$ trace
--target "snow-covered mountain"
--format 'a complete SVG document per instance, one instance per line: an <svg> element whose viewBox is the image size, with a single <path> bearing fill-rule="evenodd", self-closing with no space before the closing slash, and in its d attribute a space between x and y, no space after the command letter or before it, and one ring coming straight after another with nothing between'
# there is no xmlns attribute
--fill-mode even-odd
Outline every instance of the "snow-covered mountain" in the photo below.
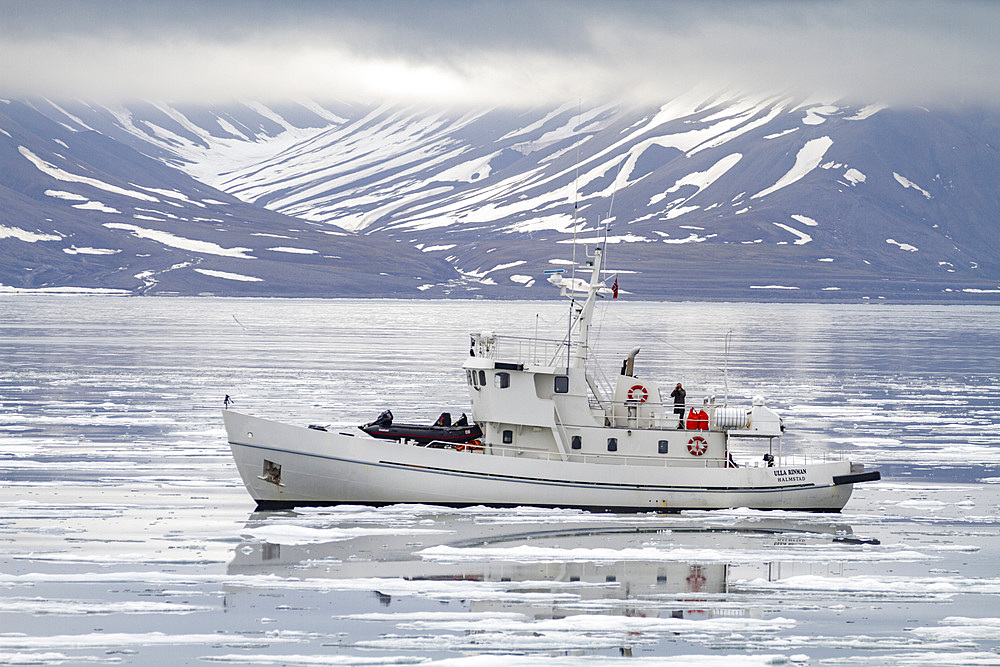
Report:
<svg viewBox="0 0 1000 667"><path fill-rule="evenodd" d="M454 269L444 261L391 239L354 235L335 227L296 219L245 202L194 179L170 164L168 155L150 150L155 146L130 140L119 132L103 133L52 120L20 102L0 104L0 278L1 290L111 290L119 293L332 296L366 296L374 294L419 295L421 284L447 282L455 277Z"/></svg>
<svg viewBox="0 0 1000 667"><path fill-rule="evenodd" d="M112 287L134 291L199 293L552 297L543 271L570 267L576 241L578 265L586 243L607 235L610 263L624 292L649 299L860 299L994 301L1000 294L1000 163L997 113L853 106L778 97L719 97L691 94L650 110L611 106L521 110L451 110L340 105L235 103L224 107L190 107L142 102L112 107L33 100L0 104L0 189L5 213L0 232L0 282L17 287L67 284Z"/></svg>

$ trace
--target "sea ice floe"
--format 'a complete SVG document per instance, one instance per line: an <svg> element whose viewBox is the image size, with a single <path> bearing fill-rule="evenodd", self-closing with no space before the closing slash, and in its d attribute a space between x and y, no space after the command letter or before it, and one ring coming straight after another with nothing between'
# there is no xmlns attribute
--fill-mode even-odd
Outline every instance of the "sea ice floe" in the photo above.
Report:
<svg viewBox="0 0 1000 667"><path fill-rule="evenodd" d="M15 560L38 562L83 563L91 563L104 565L119 564L133 564L152 563L176 565L206 565L220 562L216 559L192 556L186 557L175 555L156 554L147 552L137 553L99 555L92 552L80 553L47 553L33 552L29 554L14 554L9 557Z"/></svg>
<svg viewBox="0 0 1000 667"><path fill-rule="evenodd" d="M909 629L910 632L922 638L940 641L972 641L995 640L1000 630L1000 618L990 617L979 618L963 617L945 617L939 621L939 626L922 626ZM996 664L1000 664L1000 656L996 656L997 660Z"/></svg>
<svg viewBox="0 0 1000 667"><path fill-rule="evenodd" d="M914 562L933 558L919 552L907 549L871 549L854 546L843 548L826 545L821 547L750 549L702 549L665 544L638 548L613 549L597 548L571 548L522 546L502 548L453 547L445 545L434 546L415 552L426 560L445 562L480 561L506 561L524 563L567 562L610 562L633 561L710 563L743 563L752 564L764 561L772 562L885 561Z"/></svg>
<svg viewBox="0 0 1000 667"><path fill-rule="evenodd" d="M837 663L841 664L876 665L880 667L887 667L898 666L905 667L947 665L960 665L965 667L984 666L996 667L1000 663L997 653L982 651L943 650L945 651L912 651L896 653L880 653L876 661L868 656L858 656L848 659L838 659Z"/></svg>
<svg viewBox="0 0 1000 667"><path fill-rule="evenodd" d="M624 643L628 645L650 645L658 642L662 636L695 638L700 640L739 633L753 637L772 636L778 632L796 626L794 620L779 617L767 620L747 617L730 617L699 619L617 615L572 615L564 617L521 621L490 619L461 623L412 622L400 625L403 629L430 632L422 635L383 635L378 639L355 642L355 646L362 647L401 650L427 649L436 643L438 648L484 651L556 650L612 647ZM450 631L461 634L444 634Z"/></svg>
<svg viewBox="0 0 1000 667"><path fill-rule="evenodd" d="M197 612L214 611L216 607L172 602L138 601L78 600L67 599L0 597L0 613L14 613L61 616L84 615L139 614L188 614Z"/></svg>
<svg viewBox="0 0 1000 667"><path fill-rule="evenodd" d="M886 575L879 576L827 577L815 575L797 575L778 580L770 581L760 579L737 582L748 589L795 591L820 591L872 595L894 594L912 597L935 596L949 596L961 593L994 595L1000 593L1000 579L993 578L989 579L960 577L910 577Z"/></svg>
<svg viewBox="0 0 1000 667"><path fill-rule="evenodd" d="M314 528L303 526L287 525L283 526L273 525L244 530L243 535L273 544L294 545L319 544L353 539L360 536L381 535L412 535L447 534L454 531L436 529L395 527L381 528L347 527Z"/></svg>
<svg viewBox="0 0 1000 667"><path fill-rule="evenodd" d="M770 632L792 628L797 624L794 620L785 618L762 619L750 617L724 617L691 619L685 618L599 614L573 614L560 618L540 619L524 616L520 618L475 616L465 619L410 619L397 623L398 628L412 630L454 631L468 633L487 633L522 634L556 632L560 633L613 634L687 633L710 634L741 632Z"/></svg>
<svg viewBox="0 0 1000 667"><path fill-rule="evenodd" d="M188 634L155 632L141 633L115 633L96 632L87 634L39 635L18 635L0 634L0 650L23 649L38 650L61 649L89 649L103 647L201 644L214 645L218 644L256 646L264 646L275 643L299 642L303 640L302 635L295 633L269 633L265 636L255 636L227 633Z"/></svg>
<svg viewBox="0 0 1000 667"><path fill-rule="evenodd" d="M279 654L271 652L258 654L247 653L199 656L199 661L214 663L229 663L239 665L260 665L345 667L363 667L389 665L419 665L423 667L432 667L445 664L439 661L431 661L424 657L402 656L378 656L332 655L324 651L320 654Z"/></svg>

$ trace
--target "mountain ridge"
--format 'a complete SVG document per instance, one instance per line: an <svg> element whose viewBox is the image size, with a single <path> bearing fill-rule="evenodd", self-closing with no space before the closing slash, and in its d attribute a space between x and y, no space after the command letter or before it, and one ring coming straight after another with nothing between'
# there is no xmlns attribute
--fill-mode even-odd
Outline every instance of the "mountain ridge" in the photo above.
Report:
<svg viewBox="0 0 1000 667"><path fill-rule="evenodd" d="M214 268L259 280L226 280L201 273L171 291L226 292L280 295L337 295L339 289L370 296L549 298L556 292L541 278L571 257L574 240L597 239L604 224L623 292L650 299L996 302L1000 287L998 115L982 110L944 112L771 97L700 98L692 94L655 108L566 105L557 108L449 110L386 106L287 104L278 109L257 102L194 108L144 102L113 109L80 103L10 102L0 109L2 198L13 213L7 226L53 208L17 195L34 165L14 146L11 119L40 131L17 139L52 151L52 142L90 131L113 143L105 151L134 170L173 185L172 190L238 207L241 216L255 219L253 230L220 217L234 246L254 249L244 254L270 258L251 273L246 258L213 256ZM121 241L122 232L163 247L143 225L165 232L167 217L136 224L137 207L119 208L105 188L99 202L119 215L95 208L80 214L100 220L99 248ZM8 254L12 241L0 240L0 282L14 287L36 285ZM113 169L103 151L80 144L81 156L62 156L84 169ZM227 247L192 210L170 229L200 230L203 240ZM269 250L247 234L294 236L299 250ZM323 238L358 244L351 263L316 245ZM341 277L322 280L324 291L306 286L326 271ZM186 261L204 264L205 256L189 249ZM143 293L171 292L159 281ZM297 277L281 280L282 266ZM115 288L137 291L119 279ZM55 235L40 226L33 233Z"/></svg>

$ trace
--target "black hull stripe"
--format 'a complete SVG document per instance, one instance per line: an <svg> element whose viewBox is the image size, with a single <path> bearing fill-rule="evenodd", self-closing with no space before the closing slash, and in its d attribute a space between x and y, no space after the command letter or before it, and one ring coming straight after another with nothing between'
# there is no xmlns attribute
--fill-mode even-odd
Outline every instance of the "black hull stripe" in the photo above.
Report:
<svg viewBox="0 0 1000 667"><path fill-rule="evenodd" d="M828 488L810 484L803 484L762 487L739 487L733 486L711 487L702 486L696 487L631 484L608 482L577 482L547 478L537 478L459 470L380 461L379 464L389 467L400 468L451 476L458 476L516 482L565 486L579 488L595 488L623 490L645 490L681 492L764 492L819 488Z"/></svg>

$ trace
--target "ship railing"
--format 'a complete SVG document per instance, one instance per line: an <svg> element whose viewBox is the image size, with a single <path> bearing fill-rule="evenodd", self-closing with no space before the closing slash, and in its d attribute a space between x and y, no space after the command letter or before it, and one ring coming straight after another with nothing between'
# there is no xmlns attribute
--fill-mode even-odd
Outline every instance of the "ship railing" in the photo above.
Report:
<svg viewBox="0 0 1000 667"><path fill-rule="evenodd" d="M555 451L526 449L493 445L486 446L485 453L495 456L527 458L549 461L564 461L610 465L651 467L672 467L677 465L677 458L668 459L661 456L620 454L603 454L581 453L573 449L564 455ZM710 467L719 468L726 467L724 459L706 459L703 467Z"/></svg>
<svg viewBox="0 0 1000 667"><path fill-rule="evenodd" d="M756 468L769 467L779 468L800 467L822 463L829 463L847 460L846 456L841 452L835 452L831 451L806 454L774 455L773 465L764 460L762 456L758 459L745 460L748 452L735 451L733 454L740 467Z"/></svg>
<svg viewBox="0 0 1000 667"><path fill-rule="evenodd" d="M595 396L589 395L589 407L595 415L605 417L616 426L641 430L668 429L676 429L678 424L678 416L674 411L675 407L673 403L663 403L652 401L641 403L634 401L617 402L608 400L600 401ZM726 429L716 427L713 413L717 405L708 405L697 409L704 409L709 416L706 428L689 430L702 430L721 431ZM690 410L701 403L691 403L685 406L683 421L688 422ZM646 405L650 410L641 409Z"/></svg>
<svg viewBox="0 0 1000 667"><path fill-rule="evenodd" d="M547 366L566 365L567 347L565 340L560 340L512 336L500 336L492 334L472 334L472 351L475 356L479 357L516 363Z"/></svg>
<svg viewBox="0 0 1000 667"><path fill-rule="evenodd" d="M548 461L566 461L610 465L652 467L677 467L678 458L652 455L583 453L572 450L563 455L559 452L544 450L534 450L498 445L484 447L481 453L494 456L530 458ZM829 452L775 456L772 465L763 460L747 460L747 452L734 452L734 459L738 468L756 468L771 467L778 468L801 467L823 463L844 461L846 457L836 452ZM692 465L692 459L683 459L685 467L698 468L723 468L730 467L725 459L711 458L698 461L701 465Z"/></svg>

